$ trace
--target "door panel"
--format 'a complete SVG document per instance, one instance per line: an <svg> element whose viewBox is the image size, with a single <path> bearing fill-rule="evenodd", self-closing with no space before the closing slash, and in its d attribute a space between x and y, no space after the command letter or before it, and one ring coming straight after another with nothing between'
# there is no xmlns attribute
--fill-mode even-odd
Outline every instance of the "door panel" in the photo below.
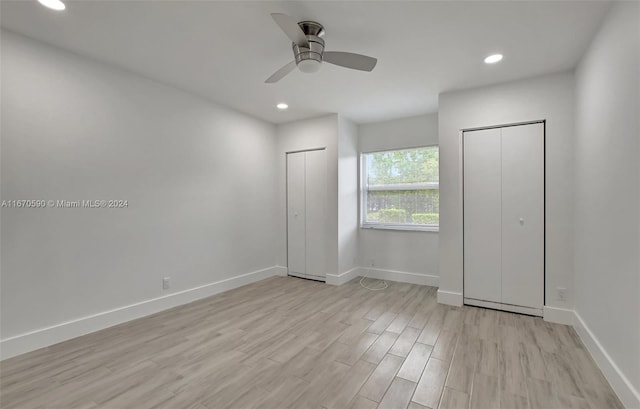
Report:
<svg viewBox="0 0 640 409"><path fill-rule="evenodd" d="M464 158L464 297L487 301L500 302L501 298L501 168L500 160L501 152L500 143L501 133L499 128L466 132L463 133Z"/></svg>
<svg viewBox="0 0 640 409"><path fill-rule="evenodd" d="M502 128L502 303L542 309L544 293L544 166L543 137L544 133L543 124L531 124Z"/></svg>
<svg viewBox="0 0 640 409"><path fill-rule="evenodd" d="M326 276L326 263L327 253L325 228L327 222L325 209L326 205L327 190L326 185L326 154L325 150L306 151L306 174L305 178L306 194L306 274L324 279Z"/></svg>
<svg viewBox="0 0 640 409"><path fill-rule="evenodd" d="M287 154L287 247L288 269L290 273L306 274L306 241L305 188L305 152Z"/></svg>

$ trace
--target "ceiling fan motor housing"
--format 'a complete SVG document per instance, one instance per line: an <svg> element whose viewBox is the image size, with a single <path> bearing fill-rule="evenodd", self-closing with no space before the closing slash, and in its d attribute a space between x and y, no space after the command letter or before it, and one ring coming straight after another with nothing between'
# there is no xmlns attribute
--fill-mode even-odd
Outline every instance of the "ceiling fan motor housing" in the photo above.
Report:
<svg viewBox="0 0 640 409"><path fill-rule="evenodd" d="M318 70L321 62L325 44L323 39L320 37L324 35L324 29L322 25L316 22L310 21L305 21L297 23L304 32L310 47L300 46L294 43L293 42L292 47L296 64L301 71L306 72L314 72Z"/></svg>

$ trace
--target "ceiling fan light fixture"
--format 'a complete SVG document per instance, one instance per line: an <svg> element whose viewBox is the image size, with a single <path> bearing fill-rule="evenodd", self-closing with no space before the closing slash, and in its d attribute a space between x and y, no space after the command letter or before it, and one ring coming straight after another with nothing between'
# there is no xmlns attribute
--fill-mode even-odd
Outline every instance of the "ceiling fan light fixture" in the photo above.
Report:
<svg viewBox="0 0 640 409"><path fill-rule="evenodd" d="M39 3L44 6L48 8L53 10L60 11L65 10L66 6L65 5L62 1L58 0L38 0Z"/></svg>
<svg viewBox="0 0 640 409"><path fill-rule="evenodd" d="M297 66L300 71L306 73L314 73L318 71L319 71L321 63L317 60L313 59L306 59L299 62L298 62Z"/></svg>
<svg viewBox="0 0 640 409"><path fill-rule="evenodd" d="M487 64L493 64L498 62L502 60L503 59L503 55L501 54L494 54L487 56L484 60L484 62Z"/></svg>

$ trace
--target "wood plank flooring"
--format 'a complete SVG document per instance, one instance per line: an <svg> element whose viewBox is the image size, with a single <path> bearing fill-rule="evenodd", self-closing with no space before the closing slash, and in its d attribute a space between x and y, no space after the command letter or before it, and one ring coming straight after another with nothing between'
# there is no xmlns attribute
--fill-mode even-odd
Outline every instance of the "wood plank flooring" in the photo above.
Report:
<svg viewBox="0 0 640 409"><path fill-rule="evenodd" d="M436 304L436 288L392 282L386 290L373 292L360 287L357 280L339 287L288 277L276 277L167 311L0 362L0 407L10 409L60 408L203 409L234 408L418 409L473 408L570 408L601 409L623 407L571 327L546 323L542 319L472 307L459 308Z"/></svg>

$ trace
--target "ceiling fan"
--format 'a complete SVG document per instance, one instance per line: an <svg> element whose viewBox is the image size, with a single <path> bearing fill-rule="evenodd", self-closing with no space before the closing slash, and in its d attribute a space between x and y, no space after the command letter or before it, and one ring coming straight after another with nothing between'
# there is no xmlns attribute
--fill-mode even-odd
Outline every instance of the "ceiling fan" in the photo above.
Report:
<svg viewBox="0 0 640 409"><path fill-rule="evenodd" d="M281 29L293 42L292 46L294 55L294 60L285 65L268 78L264 83L275 83L291 72L297 66L300 71L307 73L312 73L318 71L322 61L347 68L365 71L372 71L377 62L376 58L348 52L324 51L325 42L322 38L325 32L324 27L319 23L312 21L303 21L296 23L289 15L278 13L272 13L271 16Z"/></svg>

